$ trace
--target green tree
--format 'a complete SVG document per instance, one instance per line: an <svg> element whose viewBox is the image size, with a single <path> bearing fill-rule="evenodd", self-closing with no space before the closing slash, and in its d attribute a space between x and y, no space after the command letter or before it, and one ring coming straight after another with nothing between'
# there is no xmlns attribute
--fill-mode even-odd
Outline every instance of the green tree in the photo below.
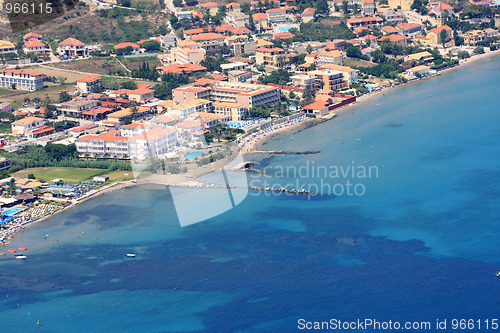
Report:
<svg viewBox="0 0 500 333"><path fill-rule="evenodd" d="M361 59L363 56L360 49L359 48L354 46L351 44L349 44L346 49L346 53L347 57Z"/></svg>
<svg viewBox="0 0 500 333"><path fill-rule="evenodd" d="M315 89L311 86L307 86L304 90L303 93L303 97L306 102L308 102L314 99L316 94L316 93Z"/></svg>
<svg viewBox="0 0 500 333"><path fill-rule="evenodd" d="M290 78L290 72L287 70L283 69L279 69L271 72L271 74L267 76L261 76L260 80L263 84L272 83L281 85L285 85L289 82Z"/></svg>
<svg viewBox="0 0 500 333"><path fill-rule="evenodd" d="M14 177L13 179L12 177L9 181L9 191L12 196L15 192L17 187L16 186Z"/></svg>
<svg viewBox="0 0 500 333"><path fill-rule="evenodd" d="M459 34L455 32L454 37L454 42L455 46L460 46L464 44L464 38L458 35Z"/></svg>
<svg viewBox="0 0 500 333"><path fill-rule="evenodd" d="M445 47L445 45L447 37L447 31L444 29L442 29L440 33L440 37L442 42L443 47Z"/></svg>
<svg viewBox="0 0 500 333"><path fill-rule="evenodd" d="M137 83L133 81L129 80L128 81L124 81L120 82L120 85L121 89L128 89L132 90L137 89Z"/></svg>
<svg viewBox="0 0 500 333"><path fill-rule="evenodd" d="M481 54L485 53L484 48L483 46L478 46L474 49L473 53L476 54Z"/></svg>
<svg viewBox="0 0 500 333"><path fill-rule="evenodd" d="M327 0L318 0L314 1L314 7L318 13L324 14L328 14L329 10L329 6L328 5Z"/></svg>
<svg viewBox="0 0 500 333"><path fill-rule="evenodd" d="M142 46L144 47L147 52L160 51L161 49L161 45L159 42L155 41L151 40L153 41L150 41L144 42Z"/></svg>

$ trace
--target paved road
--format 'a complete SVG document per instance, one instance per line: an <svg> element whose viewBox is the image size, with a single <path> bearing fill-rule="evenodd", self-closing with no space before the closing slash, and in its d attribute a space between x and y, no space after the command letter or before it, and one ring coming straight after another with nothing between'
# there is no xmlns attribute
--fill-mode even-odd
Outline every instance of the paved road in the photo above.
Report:
<svg viewBox="0 0 500 333"><path fill-rule="evenodd" d="M424 21L429 20L430 24L435 26L436 24L437 26L437 22L435 18L429 16L425 16L421 15L420 14L413 11L406 11L404 12L406 19L407 17L408 22L412 23L416 23L423 24Z"/></svg>

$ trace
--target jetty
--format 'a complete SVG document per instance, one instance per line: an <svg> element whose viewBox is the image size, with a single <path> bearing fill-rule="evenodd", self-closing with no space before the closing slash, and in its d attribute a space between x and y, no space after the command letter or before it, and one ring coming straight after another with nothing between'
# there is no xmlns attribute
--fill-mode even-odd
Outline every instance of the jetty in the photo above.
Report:
<svg viewBox="0 0 500 333"><path fill-rule="evenodd" d="M196 181L191 181L185 183L173 185L169 185L169 187L175 187L196 188L200 189L205 188L232 189L242 188L246 188L238 186L230 185L220 185L211 183L207 183ZM321 195L323 194L310 191L303 189L288 189L284 187L279 188L267 187L264 188L255 186L248 186L247 188L252 190L261 191L279 192L286 193L308 195Z"/></svg>
<svg viewBox="0 0 500 333"><path fill-rule="evenodd" d="M271 154L294 155L300 155L317 154L321 152L319 151L300 151L296 152L292 151L271 150L256 150L251 152L251 153L264 154Z"/></svg>

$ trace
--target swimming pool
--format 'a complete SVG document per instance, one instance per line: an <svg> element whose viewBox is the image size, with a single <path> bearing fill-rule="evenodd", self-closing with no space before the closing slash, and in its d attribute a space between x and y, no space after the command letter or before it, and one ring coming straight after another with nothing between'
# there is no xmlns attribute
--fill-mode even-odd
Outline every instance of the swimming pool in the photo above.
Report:
<svg viewBox="0 0 500 333"><path fill-rule="evenodd" d="M203 152L190 152L185 154L185 158L189 160L193 160L201 155L203 155Z"/></svg>
<svg viewBox="0 0 500 333"><path fill-rule="evenodd" d="M23 208L19 208L15 207L13 208L12 208L3 212L2 214L6 216L9 216L14 214L18 212L23 210Z"/></svg>
<svg viewBox="0 0 500 333"><path fill-rule="evenodd" d="M287 26L283 27L278 27L276 28L282 32L287 32L293 27L291 26Z"/></svg>

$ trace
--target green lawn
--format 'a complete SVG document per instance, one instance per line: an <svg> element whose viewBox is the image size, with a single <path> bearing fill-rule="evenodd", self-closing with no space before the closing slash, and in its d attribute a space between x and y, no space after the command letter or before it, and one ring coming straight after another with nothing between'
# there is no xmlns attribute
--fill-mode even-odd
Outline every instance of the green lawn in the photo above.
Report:
<svg viewBox="0 0 500 333"><path fill-rule="evenodd" d="M133 171L121 171L105 172L108 170L102 169L81 168L59 167L46 167L44 168L32 168L19 171L13 174L13 176L20 177L26 177L30 174L34 174L37 180L43 180L46 182L50 182L51 180L59 178L66 182L79 182L92 179L93 176L100 175L107 175L111 182L128 180L133 178Z"/></svg>
<svg viewBox="0 0 500 333"><path fill-rule="evenodd" d="M11 125L6 123L0 123L0 133L11 133Z"/></svg>
<svg viewBox="0 0 500 333"><path fill-rule="evenodd" d="M5 95L11 94L17 91L14 90L5 88L0 88L0 96Z"/></svg>
<svg viewBox="0 0 500 333"><path fill-rule="evenodd" d="M50 182L50 180L59 178L64 180L66 182L78 182L83 181L95 175L102 173L103 170L99 169L81 168L59 167L46 167L44 168L32 168L19 171L13 174L13 176L22 177L27 177L28 174L34 174L37 180L43 180L46 182Z"/></svg>
<svg viewBox="0 0 500 333"><path fill-rule="evenodd" d="M344 66L351 67L372 67L376 65L376 64L365 60L352 58L345 58L344 61Z"/></svg>
<svg viewBox="0 0 500 333"><path fill-rule="evenodd" d="M104 175L109 177L109 180L112 182L123 181L130 180L134 178L133 171L114 171L104 174Z"/></svg>

